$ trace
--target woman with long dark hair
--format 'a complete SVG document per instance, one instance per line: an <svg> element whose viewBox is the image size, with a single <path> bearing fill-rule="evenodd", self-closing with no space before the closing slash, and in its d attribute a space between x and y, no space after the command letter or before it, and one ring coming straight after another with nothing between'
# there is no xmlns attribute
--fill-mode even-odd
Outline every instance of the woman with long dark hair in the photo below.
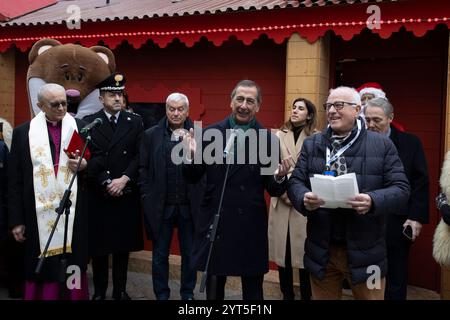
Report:
<svg viewBox="0 0 450 320"><path fill-rule="evenodd" d="M293 288L293 268L299 268L301 300L310 300L311 292L309 274L303 267L304 242L306 237L306 218L294 209L285 192L281 197L275 197L271 198L268 235L269 239L269 259L275 262L278 266L280 285L284 300L294 300L295 296ZM304 139L315 132L317 113L315 106L312 102L304 98L296 98L292 105L290 118L280 129L277 134L280 141L281 159L291 159L291 167L289 175L293 171L303 143Z"/></svg>

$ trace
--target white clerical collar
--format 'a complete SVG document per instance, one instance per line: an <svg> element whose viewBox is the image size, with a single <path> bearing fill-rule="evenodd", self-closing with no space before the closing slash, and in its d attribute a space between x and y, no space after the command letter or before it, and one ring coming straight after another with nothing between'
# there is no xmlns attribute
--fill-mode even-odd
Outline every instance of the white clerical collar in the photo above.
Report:
<svg viewBox="0 0 450 320"><path fill-rule="evenodd" d="M114 115L115 117L115 123L117 123L120 113L120 111L118 112ZM110 119L112 115L104 110L104 112L106 115L109 121L110 121Z"/></svg>
<svg viewBox="0 0 450 320"><path fill-rule="evenodd" d="M48 122L51 126L55 127L59 125L57 124L59 124L63 121L53 121L49 120L45 114L46 113L44 113L47 124Z"/></svg>

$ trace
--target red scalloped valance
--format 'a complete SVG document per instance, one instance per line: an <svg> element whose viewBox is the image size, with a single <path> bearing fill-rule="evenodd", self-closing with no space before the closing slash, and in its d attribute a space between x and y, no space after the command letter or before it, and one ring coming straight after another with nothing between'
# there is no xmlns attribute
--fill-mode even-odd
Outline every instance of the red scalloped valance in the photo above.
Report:
<svg viewBox="0 0 450 320"><path fill-rule="evenodd" d="M264 34L279 44L296 32L310 42L314 42L330 30L347 41L367 27L366 22L370 15L366 11L370 4L360 4L306 8L296 8L226 13L222 14L156 18L150 19L81 23L81 29L70 30L65 25L11 26L0 28L0 51L5 51L13 45L23 51L29 49L35 41L45 37L54 38L64 43L79 42L86 46L96 45L101 41L113 49L125 40L137 49L150 40L161 47L165 47L176 38L190 47L204 37L218 46L232 36L248 45ZM450 0L435 0L431 2L419 0L385 2L377 4L381 10L380 29L371 30L383 38L387 38L402 27L418 36L423 36L426 32L435 28L438 23L450 26Z"/></svg>

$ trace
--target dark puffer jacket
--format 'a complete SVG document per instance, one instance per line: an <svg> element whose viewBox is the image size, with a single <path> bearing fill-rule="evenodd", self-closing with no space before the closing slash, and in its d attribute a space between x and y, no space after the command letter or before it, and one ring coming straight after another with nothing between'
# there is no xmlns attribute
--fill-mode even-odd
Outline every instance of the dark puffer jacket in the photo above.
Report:
<svg viewBox="0 0 450 320"><path fill-rule="evenodd" d="M307 238L305 244L304 266L318 279L323 279L329 258L329 251L332 226L332 215L345 215L345 233L348 263L353 284L364 283L371 274L366 267L373 265L379 266L383 278L386 273L385 215L392 214L404 210L409 197L410 187L396 149L391 140L377 133L368 131L362 128L361 135L357 140L344 154L347 163L348 173L356 172L359 192L368 194L372 200L372 208L367 214L361 215L352 209L324 209L320 208L314 211L307 211L303 202L304 193L311 191L309 176L316 174L322 174L325 167L326 147L331 148L329 137L330 129L324 131L305 140L301 153L288 185L288 195L295 208L308 218L307 227Z"/></svg>

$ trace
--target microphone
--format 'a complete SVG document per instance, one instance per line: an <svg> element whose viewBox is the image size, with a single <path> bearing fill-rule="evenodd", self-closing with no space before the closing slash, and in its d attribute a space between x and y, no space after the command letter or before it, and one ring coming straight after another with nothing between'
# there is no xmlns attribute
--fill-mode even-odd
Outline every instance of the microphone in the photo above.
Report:
<svg viewBox="0 0 450 320"><path fill-rule="evenodd" d="M103 124L103 122L101 118L96 118L95 120L84 127L82 128L80 132L83 134L88 132L94 128Z"/></svg>
<svg viewBox="0 0 450 320"><path fill-rule="evenodd" d="M235 129L232 129L228 140L224 150L223 153L224 158L226 158L233 147L234 145L234 141L237 135Z"/></svg>

